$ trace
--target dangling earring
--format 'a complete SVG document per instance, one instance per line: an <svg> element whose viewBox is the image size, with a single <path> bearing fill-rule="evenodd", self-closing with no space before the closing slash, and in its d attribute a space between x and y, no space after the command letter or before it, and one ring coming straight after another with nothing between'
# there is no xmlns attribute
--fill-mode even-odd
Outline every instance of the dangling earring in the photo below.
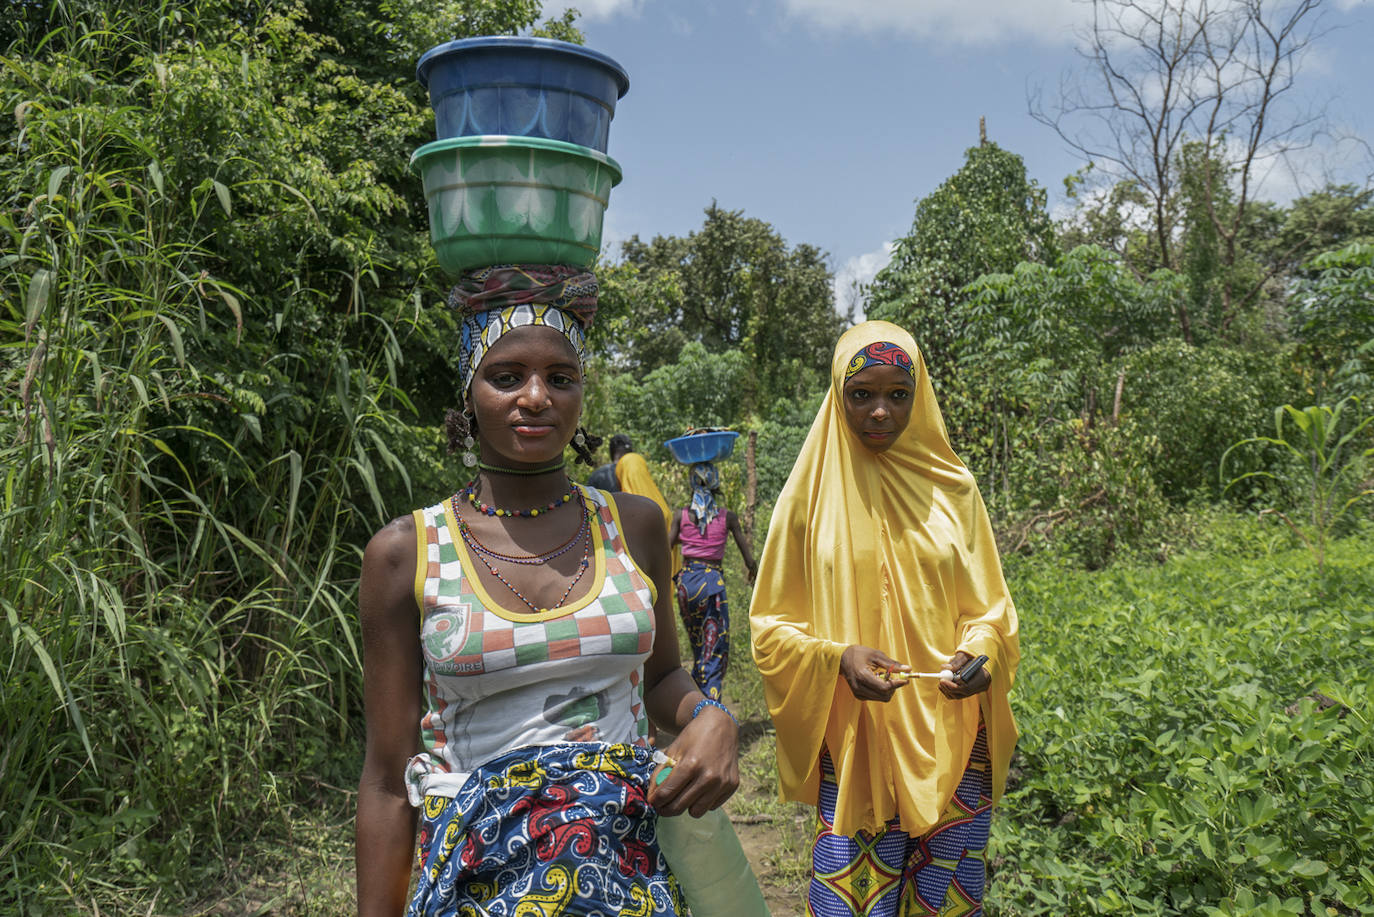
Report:
<svg viewBox="0 0 1374 917"><path fill-rule="evenodd" d="M469 432L462 439L463 450L462 463L470 469L478 464L478 457L474 449L476 442L470 431L475 424L475 418L466 413L462 416Z"/></svg>
<svg viewBox="0 0 1374 917"><path fill-rule="evenodd" d="M586 440L585 434L582 428L578 427L577 431L573 439L574 444L579 447L585 446Z"/></svg>

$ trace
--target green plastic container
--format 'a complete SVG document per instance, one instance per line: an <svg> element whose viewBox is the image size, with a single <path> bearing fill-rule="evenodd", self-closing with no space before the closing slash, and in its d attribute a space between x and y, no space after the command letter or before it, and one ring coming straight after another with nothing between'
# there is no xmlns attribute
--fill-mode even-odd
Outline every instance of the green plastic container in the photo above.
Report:
<svg viewBox="0 0 1374 917"><path fill-rule="evenodd" d="M411 164L421 174L430 217L430 236L440 265L450 273L493 264L514 263L558 264L585 267L592 263L600 251L603 220L611 188L620 182L623 172L613 159L595 150L562 141L501 135L449 138L422 146L412 155Z"/></svg>

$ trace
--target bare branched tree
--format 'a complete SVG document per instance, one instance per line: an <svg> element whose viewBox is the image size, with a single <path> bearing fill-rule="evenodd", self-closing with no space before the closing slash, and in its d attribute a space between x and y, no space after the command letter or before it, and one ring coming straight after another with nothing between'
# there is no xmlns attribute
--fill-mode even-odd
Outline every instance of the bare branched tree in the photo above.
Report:
<svg viewBox="0 0 1374 917"><path fill-rule="evenodd" d="M1155 266L1180 267L1181 208L1179 198L1184 148L1197 143L1203 151L1203 206L1217 239L1222 270L1221 325L1229 324L1239 306L1256 296L1269 277L1236 278L1237 245L1258 181L1275 161L1314 144L1325 126L1325 112L1303 106L1292 94L1303 57L1323 31L1321 6L1328 0L1090 0L1093 21L1081 38L1080 52L1087 70L1063 81L1058 98L1047 108L1037 92L1031 99L1031 113L1109 177L1134 183L1149 200ZM1185 305L1178 316L1184 340L1193 340L1192 319Z"/></svg>

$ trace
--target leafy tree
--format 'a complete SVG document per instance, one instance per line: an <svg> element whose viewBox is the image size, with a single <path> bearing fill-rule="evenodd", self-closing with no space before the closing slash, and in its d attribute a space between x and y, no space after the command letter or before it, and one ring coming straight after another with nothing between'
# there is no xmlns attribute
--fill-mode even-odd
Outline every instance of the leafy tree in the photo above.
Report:
<svg viewBox="0 0 1374 917"><path fill-rule="evenodd" d="M1195 276L1193 299L1218 300L1212 315L1197 316L1186 306L1177 313L1181 337L1192 343L1200 322L1214 332L1226 332L1245 308L1253 306L1268 276L1241 269L1248 255L1245 233L1258 180L1267 164L1313 142L1322 125L1320 119L1290 105L1302 58L1318 38L1322 0L1270 4L1260 0L1235 0L1201 5L1187 0L1091 0L1092 22L1081 53L1087 63L1081 81L1068 83L1049 111L1036 99L1031 111L1115 182L1126 181L1146 197L1150 214L1151 260L1141 267L1142 274L1163 266Z"/></svg>
<svg viewBox="0 0 1374 917"><path fill-rule="evenodd" d="M1319 255L1360 242L1374 243L1374 188L1361 189L1352 184L1330 185L1297 198L1276 214L1271 231L1263 236L1255 235L1260 239L1261 257L1284 277L1299 275L1309 277L1323 269L1311 262Z"/></svg>
<svg viewBox="0 0 1374 917"><path fill-rule="evenodd" d="M966 330L958 306L966 299L965 287L983 274L1011 272L1022 261L1053 263L1058 249L1045 207L1045 191L1027 176L1022 158L989 142L967 150L963 167L918 204L910 234L896 242L891 262L876 276L868 292L866 313L870 318L885 319L909 328L923 349L932 375L939 381L949 380L958 361Z"/></svg>
<svg viewBox="0 0 1374 917"><path fill-rule="evenodd" d="M1340 398L1355 396L1367 398L1374 396L1374 243L1358 242L1313 258L1307 267L1315 276L1301 283L1289 302L1302 365L1311 373L1310 384L1313 389L1330 389Z"/></svg>
<svg viewBox="0 0 1374 917"><path fill-rule="evenodd" d="M831 348L844 323L833 307L832 276L821 251L804 243L790 247L769 223L711 204L701 229L683 237L657 237L647 244L636 236L624 243L621 261L603 272L602 312L597 318L609 331L600 341L616 341L614 349L601 345L617 368L642 376L673 362L688 342L697 342L714 353L738 348L755 370L740 381L742 417L782 396L798 397L827 381Z"/></svg>

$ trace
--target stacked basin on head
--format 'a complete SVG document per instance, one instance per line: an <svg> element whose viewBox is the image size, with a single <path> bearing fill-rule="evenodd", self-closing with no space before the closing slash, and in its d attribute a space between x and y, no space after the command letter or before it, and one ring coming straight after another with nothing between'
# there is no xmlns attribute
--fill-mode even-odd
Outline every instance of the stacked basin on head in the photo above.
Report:
<svg viewBox="0 0 1374 917"><path fill-rule="evenodd" d="M540 38L486 37L447 42L427 51L418 62L417 77L429 91L439 139L416 150L411 161L421 174L429 210L431 239L441 266L451 273L498 263L533 263L589 266L600 251L603 220L611 188L621 180L620 166L606 154L610 125L618 99L628 90L628 76L612 58L578 45Z"/></svg>

